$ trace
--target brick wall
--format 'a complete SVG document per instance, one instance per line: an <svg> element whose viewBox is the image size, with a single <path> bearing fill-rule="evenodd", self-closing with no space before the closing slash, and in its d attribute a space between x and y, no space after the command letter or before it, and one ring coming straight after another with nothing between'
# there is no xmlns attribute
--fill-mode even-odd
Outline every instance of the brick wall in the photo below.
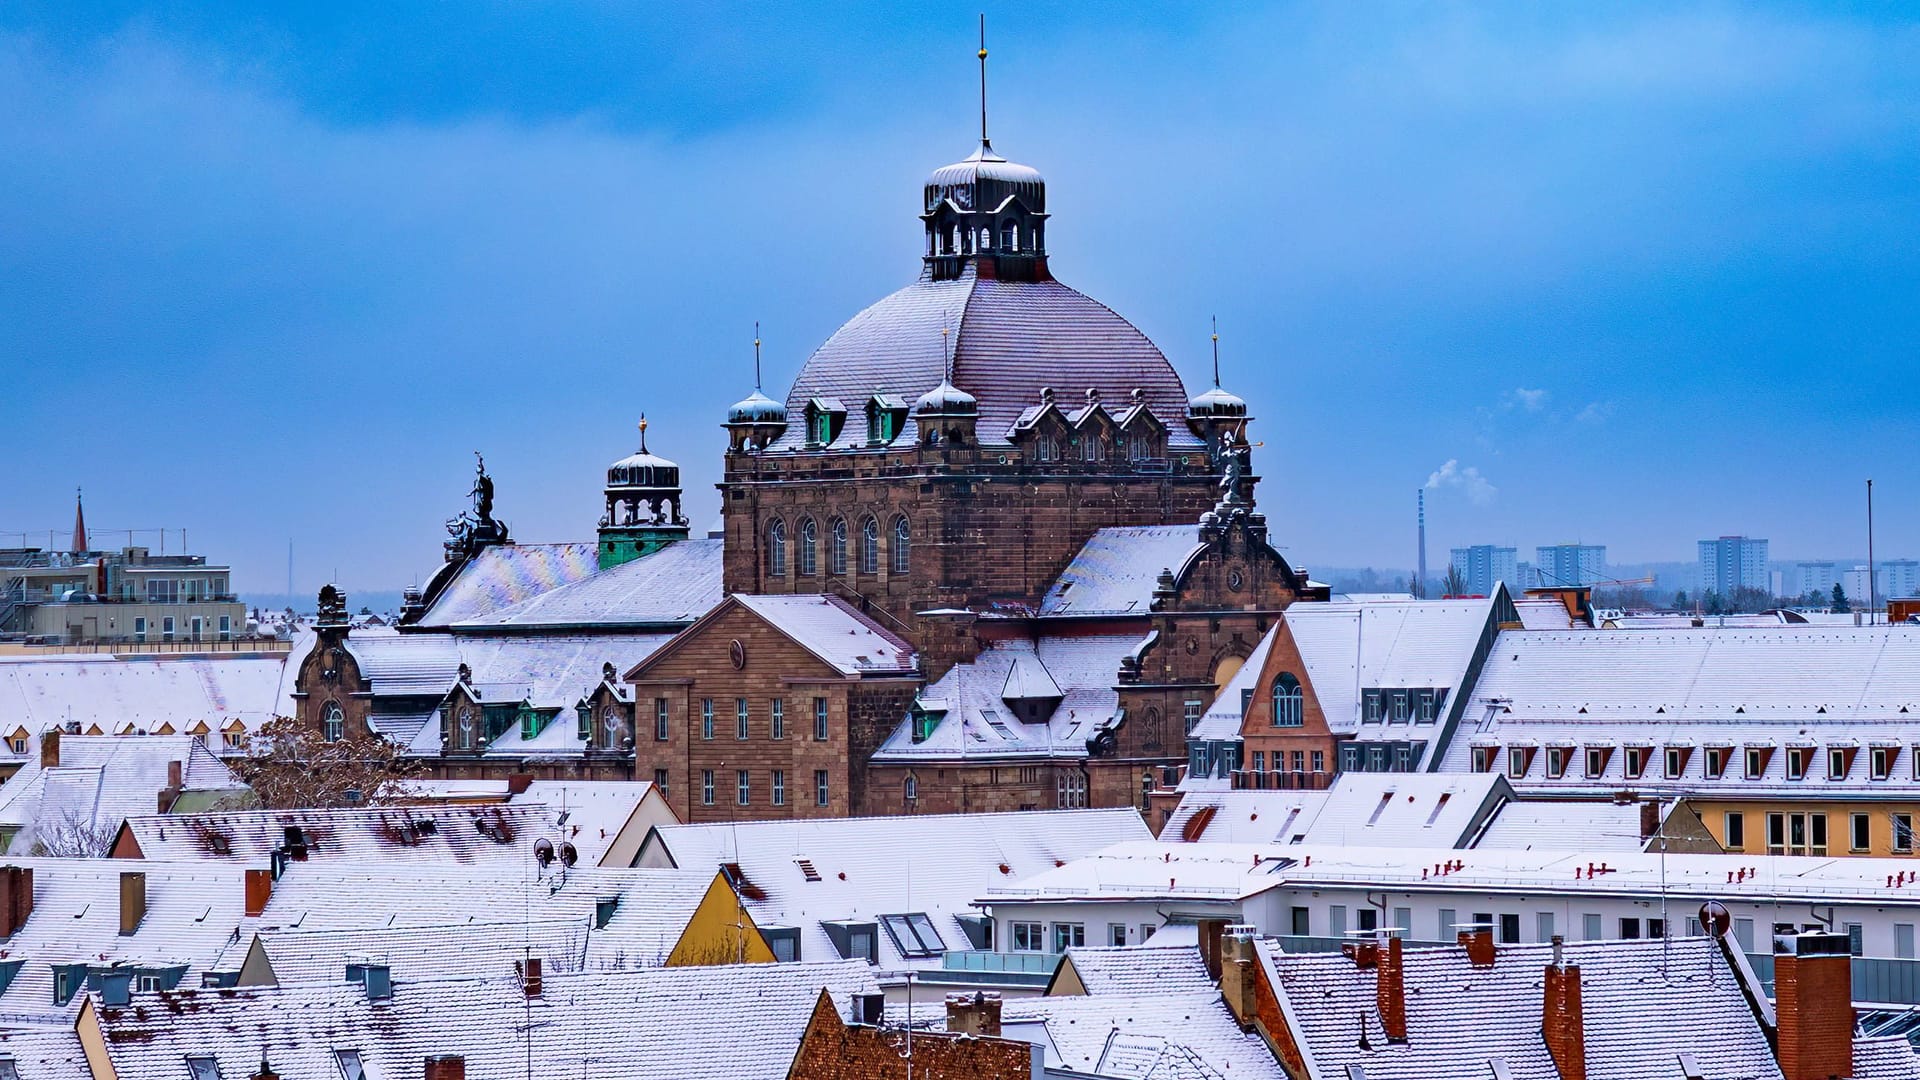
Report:
<svg viewBox="0 0 1920 1080"><path fill-rule="evenodd" d="M907 1059L906 1033L873 1027L848 1025L837 1013L829 996L822 992L789 1071L788 1080L996 1080L1030 1080L1034 1074L1031 1044L1012 1039L917 1032L913 1035L911 1061Z"/></svg>
<svg viewBox="0 0 1920 1080"><path fill-rule="evenodd" d="M1852 1036L1854 1021L1849 955L1796 955L1787 952L1775 955L1775 992L1779 1063L1785 1080L1821 1080L1852 1075Z"/></svg>

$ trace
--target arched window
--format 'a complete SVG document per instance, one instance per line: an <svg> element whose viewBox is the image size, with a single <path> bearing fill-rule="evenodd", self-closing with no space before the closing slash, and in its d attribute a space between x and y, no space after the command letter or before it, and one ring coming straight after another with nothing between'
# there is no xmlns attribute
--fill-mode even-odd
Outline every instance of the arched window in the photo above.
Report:
<svg viewBox="0 0 1920 1080"><path fill-rule="evenodd" d="M910 567L910 526L906 517L902 516L895 521L891 559L891 569L894 574L908 574Z"/></svg>
<svg viewBox="0 0 1920 1080"><path fill-rule="evenodd" d="M783 521L775 520L768 529L767 554L768 575L774 577L785 577L787 572L787 532Z"/></svg>
<svg viewBox="0 0 1920 1080"><path fill-rule="evenodd" d="M1018 251L1018 227L1014 221L1008 220L1001 225L1001 248L1006 251Z"/></svg>
<svg viewBox="0 0 1920 1080"><path fill-rule="evenodd" d="M621 725L619 714L612 706L606 706L602 714L602 741L601 745L607 748L616 748L620 747Z"/></svg>
<svg viewBox="0 0 1920 1080"><path fill-rule="evenodd" d="M876 519L870 516L863 522L860 552L860 572L864 574L877 574L880 557L879 527Z"/></svg>
<svg viewBox="0 0 1920 1080"><path fill-rule="evenodd" d="M829 573L833 575L844 576L847 572L848 531L846 521L842 518L835 518L830 524Z"/></svg>
<svg viewBox="0 0 1920 1080"><path fill-rule="evenodd" d="M344 713L342 707L334 701L328 701L323 708L322 725L324 741L337 742L344 738Z"/></svg>
<svg viewBox="0 0 1920 1080"><path fill-rule="evenodd" d="M1089 431L1081 439L1082 459L1087 462L1101 462L1104 458L1104 443L1098 432Z"/></svg>
<svg viewBox="0 0 1920 1080"><path fill-rule="evenodd" d="M1297 727L1303 725L1303 695L1301 685L1296 677L1290 673L1283 672L1274 679L1272 686L1273 706L1273 725L1279 727Z"/></svg>
<svg viewBox="0 0 1920 1080"><path fill-rule="evenodd" d="M817 526L812 518L803 519L800 529L800 540L798 554L798 573L803 576L810 576L815 574L817 570L816 560L817 556Z"/></svg>

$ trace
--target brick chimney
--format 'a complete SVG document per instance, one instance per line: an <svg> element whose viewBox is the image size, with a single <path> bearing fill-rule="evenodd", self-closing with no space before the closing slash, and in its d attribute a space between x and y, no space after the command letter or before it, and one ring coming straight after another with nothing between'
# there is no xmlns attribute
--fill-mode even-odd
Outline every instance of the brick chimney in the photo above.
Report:
<svg viewBox="0 0 1920 1080"><path fill-rule="evenodd" d="M999 1037L1002 1032L1002 998L997 992L976 992L971 994L953 994L946 997L947 1030L952 1033L984 1037Z"/></svg>
<svg viewBox="0 0 1920 1080"><path fill-rule="evenodd" d="M263 1055L263 1057L257 1069L248 1080L281 1080Z"/></svg>
<svg viewBox="0 0 1920 1080"><path fill-rule="evenodd" d="M1203 965L1206 969L1210 978L1217 980L1222 977L1223 934L1228 923L1224 920L1212 919L1197 920L1196 928Z"/></svg>
<svg viewBox="0 0 1920 1080"><path fill-rule="evenodd" d="M1252 927L1243 925L1227 926L1219 941L1218 977L1221 993L1230 1011L1243 1029L1251 1030L1257 1015L1257 963L1255 934Z"/></svg>
<svg viewBox="0 0 1920 1080"><path fill-rule="evenodd" d="M519 971L524 996L529 999L541 998L543 988L542 961L538 958L528 958L516 965Z"/></svg>
<svg viewBox="0 0 1920 1080"><path fill-rule="evenodd" d="M1580 970L1578 966L1563 963L1563 937L1556 935L1552 938L1553 960L1545 969L1542 1030L1543 1039L1562 1080L1585 1080L1584 1037Z"/></svg>
<svg viewBox="0 0 1920 1080"><path fill-rule="evenodd" d="M1470 963L1476 967L1491 967L1495 964L1496 951L1492 926L1476 925L1458 930L1457 940L1466 950Z"/></svg>
<svg viewBox="0 0 1920 1080"><path fill-rule="evenodd" d="M41 733L40 744L40 768L47 769L59 767L60 763L60 746L61 732L59 728L52 728Z"/></svg>
<svg viewBox="0 0 1920 1080"><path fill-rule="evenodd" d="M273 880L272 871L268 869L247 869L244 873L244 915L251 917L262 916L273 892Z"/></svg>
<svg viewBox="0 0 1920 1080"><path fill-rule="evenodd" d="M33 910L33 871L31 867L8 865L0 868L0 937L11 937L23 927Z"/></svg>
<svg viewBox="0 0 1920 1080"><path fill-rule="evenodd" d="M120 874L119 905L120 915L119 934L130 935L136 932L146 913L147 903L145 873L136 871L124 871Z"/></svg>
<svg viewBox="0 0 1920 1080"><path fill-rule="evenodd" d="M1850 938L1844 934L1809 932L1774 937L1777 1049L1780 1068L1786 1080L1822 1080L1853 1075L1852 1042L1854 1023L1850 969Z"/></svg>
<svg viewBox="0 0 1920 1080"><path fill-rule="evenodd" d="M533 773L523 772L518 772L507 775L507 793L509 797L521 795L528 791L534 779Z"/></svg>
<svg viewBox="0 0 1920 1080"><path fill-rule="evenodd" d="M424 1065L423 1080L465 1080L464 1058L459 1055L438 1055L426 1057Z"/></svg>
<svg viewBox="0 0 1920 1080"><path fill-rule="evenodd" d="M1639 807L1640 821L1640 838L1643 842L1656 836L1660 831L1661 822L1660 815L1660 804L1657 800L1642 802Z"/></svg>
<svg viewBox="0 0 1920 1080"><path fill-rule="evenodd" d="M1383 1030L1389 1043L1403 1043L1407 1041L1407 1018L1401 938L1396 935L1381 934L1378 939L1376 966L1376 1006Z"/></svg>

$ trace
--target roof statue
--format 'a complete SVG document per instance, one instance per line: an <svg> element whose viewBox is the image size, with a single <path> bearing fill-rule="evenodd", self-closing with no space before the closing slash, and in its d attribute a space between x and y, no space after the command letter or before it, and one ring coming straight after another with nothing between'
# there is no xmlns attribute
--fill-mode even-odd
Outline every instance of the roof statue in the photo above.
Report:
<svg viewBox="0 0 1920 1080"><path fill-rule="evenodd" d="M505 524L494 517L494 481L486 471L482 454L476 450L476 478L469 494L473 501L472 511L464 511L445 523L449 538L444 544L447 562L462 561L485 546L510 542L509 532Z"/></svg>

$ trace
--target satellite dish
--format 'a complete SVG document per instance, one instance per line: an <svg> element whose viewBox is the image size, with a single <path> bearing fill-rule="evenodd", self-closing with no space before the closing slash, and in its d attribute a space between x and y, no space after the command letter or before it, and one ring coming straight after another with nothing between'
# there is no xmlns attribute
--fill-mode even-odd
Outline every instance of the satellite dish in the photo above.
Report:
<svg viewBox="0 0 1920 1080"><path fill-rule="evenodd" d="M570 842L563 841L559 848L559 858L563 866L570 868L578 862L578 852L576 847ZM548 844L549 858L551 858L552 845Z"/></svg>
<svg viewBox="0 0 1920 1080"><path fill-rule="evenodd" d="M1730 927L1731 919L1729 909L1719 901L1709 900L1702 904L1699 910L1699 921L1705 932L1710 936L1717 939L1725 937Z"/></svg>
<svg viewBox="0 0 1920 1080"><path fill-rule="evenodd" d="M549 839L541 838L535 841L533 848L533 854L536 862L543 868L551 865L555 857L555 849L553 844Z"/></svg>

